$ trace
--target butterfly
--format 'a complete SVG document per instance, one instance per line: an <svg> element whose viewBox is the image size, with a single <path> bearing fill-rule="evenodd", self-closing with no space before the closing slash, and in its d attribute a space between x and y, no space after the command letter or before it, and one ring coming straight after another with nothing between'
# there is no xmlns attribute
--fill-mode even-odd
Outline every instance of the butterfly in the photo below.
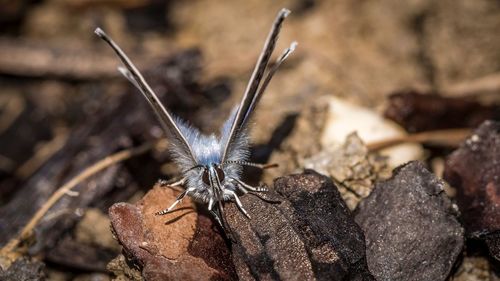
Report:
<svg viewBox="0 0 500 281"><path fill-rule="evenodd" d="M269 165L254 163L248 161L250 155L248 127L249 120L271 79L280 66L295 49L297 43L293 42L282 54L266 73L269 61L274 50L282 24L291 11L283 9L277 14L247 86L240 104L233 109L228 119L224 123L218 137L214 134L205 135L179 118L171 114L161 103L156 95L135 66L117 44L101 29L97 28L95 32L98 36L108 43L118 56L124 66L117 68L142 94L152 107L166 133L170 141L170 150L173 160L182 172L179 180L168 185L172 186L184 186L184 190L169 207L155 214L162 215L171 212L180 201L186 196L190 196L196 201L206 204L208 209L222 228L225 230L223 202L234 201L241 212L250 219L250 216L241 203L238 193L256 193L268 191L266 185L252 186L241 180L243 167L248 166L265 169L274 165Z"/></svg>

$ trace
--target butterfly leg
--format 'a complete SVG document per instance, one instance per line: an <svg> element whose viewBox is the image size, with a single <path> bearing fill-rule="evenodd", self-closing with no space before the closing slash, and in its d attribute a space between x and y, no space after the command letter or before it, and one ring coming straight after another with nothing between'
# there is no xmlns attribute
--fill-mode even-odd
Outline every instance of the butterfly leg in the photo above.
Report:
<svg viewBox="0 0 500 281"><path fill-rule="evenodd" d="M232 231L229 226L226 227L222 220L220 215L214 210L210 210L210 212L219 226L220 226L223 231L223 233L222 234L227 238L233 242L235 242L232 232Z"/></svg>
<svg viewBox="0 0 500 281"><path fill-rule="evenodd" d="M237 183L237 187L246 194L248 191L257 192L264 192L268 191L268 190L266 185L263 185L255 187L249 185L238 179L234 178L229 178L235 181Z"/></svg>
<svg viewBox="0 0 500 281"><path fill-rule="evenodd" d="M234 192L230 190L225 190L225 192L231 196L235 201L237 206L242 213L249 219L251 219L250 215L248 213L244 208L237 194Z"/></svg>
<svg viewBox="0 0 500 281"><path fill-rule="evenodd" d="M211 211L212 211L214 201L212 197L211 199L210 197L208 205L208 210Z"/></svg>
<svg viewBox="0 0 500 281"><path fill-rule="evenodd" d="M172 180L174 181L169 181L160 179L158 182L162 187L175 187L183 185L186 181L186 178L184 177L178 180L176 179Z"/></svg>
<svg viewBox="0 0 500 281"><path fill-rule="evenodd" d="M210 209L209 210L209 211L217 223L221 228L223 232L222 233L224 236L232 242L235 243L235 240L230 226L227 222L224 216L224 212L223 205L218 202L220 204L214 205L214 208Z"/></svg>
<svg viewBox="0 0 500 281"><path fill-rule="evenodd" d="M267 192L268 190L267 186L265 184L261 186L257 187L254 187L247 184L239 180L234 178L229 178L237 182L236 187L244 193L246 194L249 193L256 196L262 200L267 202L274 203L281 203L281 200L277 200L269 198L268 198L261 196L262 192Z"/></svg>
<svg viewBox="0 0 500 281"><path fill-rule="evenodd" d="M223 230L225 231L225 228L219 216L215 211L211 210L210 211L211 215L212 214L216 221Z"/></svg>
<svg viewBox="0 0 500 281"><path fill-rule="evenodd" d="M178 203L180 203L183 199L188 193L193 191L195 189L188 189L184 191L177 197L175 202L169 207L168 208L161 211L155 213L155 215L164 215L172 211Z"/></svg>

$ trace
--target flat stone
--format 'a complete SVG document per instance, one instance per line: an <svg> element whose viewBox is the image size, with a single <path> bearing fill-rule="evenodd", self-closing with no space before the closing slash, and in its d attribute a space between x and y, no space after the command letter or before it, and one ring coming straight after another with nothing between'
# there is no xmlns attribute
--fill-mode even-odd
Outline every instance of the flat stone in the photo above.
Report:
<svg viewBox="0 0 500 281"><path fill-rule="evenodd" d="M386 181L378 183L370 195L360 203L355 211L356 221L364 231L366 242L368 267L377 280L446 280L463 247L464 241L464 231L457 219L458 214L457 209L445 194L443 190L444 183L427 170L421 162L413 161L396 169L392 178Z"/></svg>
<svg viewBox="0 0 500 281"><path fill-rule="evenodd" d="M283 197L280 204L271 204L251 195L245 195L241 199L244 206L252 217L250 220L243 216L233 204L227 204L226 213L228 222L232 229L236 243L232 246L234 263L240 280L374 280L367 267L365 253L364 236L359 226L354 222L351 213L334 184L329 178L309 170L304 173L282 177L275 180L274 184L276 192Z"/></svg>

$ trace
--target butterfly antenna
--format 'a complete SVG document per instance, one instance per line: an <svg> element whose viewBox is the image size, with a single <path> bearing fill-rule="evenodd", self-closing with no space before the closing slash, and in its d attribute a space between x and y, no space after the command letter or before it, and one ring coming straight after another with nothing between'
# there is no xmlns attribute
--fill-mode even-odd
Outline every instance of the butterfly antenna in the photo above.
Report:
<svg viewBox="0 0 500 281"><path fill-rule="evenodd" d="M237 164L245 166L253 167L261 169L264 169L275 168L279 166L277 163L263 164L250 162L244 161L226 161L222 164Z"/></svg>

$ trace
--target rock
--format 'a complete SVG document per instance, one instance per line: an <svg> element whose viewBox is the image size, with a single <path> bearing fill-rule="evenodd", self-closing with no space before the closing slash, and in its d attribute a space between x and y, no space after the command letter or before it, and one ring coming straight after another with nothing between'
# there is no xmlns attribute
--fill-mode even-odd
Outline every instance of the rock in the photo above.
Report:
<svg viewBox="0 0 500 281"><path fill-rule="evenodd" d="M283 139L282 143L272 152L269 159L261 159L261 162L278 163L279 167L266 171L263 176L264 182L271 182L276 178L288 173L299 173L303 168L302 164L305 159L320 152L322 149L320 142L321 134L323 130L328 112L328 106L320 100L301 111L299 115L292 115L288 118L290 125L288 135L281 134Z"/></svg>
<svg viewBox="0 0 500 281"><path fill-rule="evenodd" d="M129 266L129 262L127 260L124 255L120 254L114 259L108 263L107 268L108 271L113 273L116 278L112 280L120 281L124 280L131 281L143 281L144 279L142 276L141 272L138 268L133 266Z"/></svg>
<svg viewBox="0 0 500 281"><path fill-rule="evenodd" d="M233 259L240 280L375 280L367 268L363 233L353 219L349 210L337 189L330 179L313 171L307 171L303 173L279 178L274 183L276 191L284 198L280 204L271 204L251 195L242 196L241 200L244 206L252 217L250 220L243 216L233 204L228 204L226 210L227 220L232 229L236 242L233 246Z"/></svg>
<svg viewBox="0 0 500 281"><path fill-rule="evenodd" d="M463 229L457 219L458 214L456 208L446 196L443 190L444 183L428 171L423 164L417 161L413 161L396 169L392 178L384 182L378 183L370 195L359 204L355 212L355 219L364 231L366 241L368 266L377 280L446 280L464 244Z"/></svg>
<svg viewBox="0 0 500 281"><path fill-rule="evenodd" d="M456 271L453 276L452 280L457 281L473 281L494 280L491 275L495 273L490 273L490 266L488 260L483 257L465 257L462 262L460 266Z"/></svg>
<svg viewBox="0 0 500 281"><path fill-rule="evenodd" d="M185 198L183 202L177 206L177 210L164 216L158 216L154 213L163 209L173 202L178 192L168 188L157 186L152 189L136 204L120 203L114 204L109 211L112 227L119 242L123 247L124 252L129 261L139 267L142 271L142 275L145 280L231 280L235 278L234 268L230 262L230 253L222 237L212 230L212 224L210 219L197 214L189 198ZM126 265L115 261L111 267L118 274L129 271L128 269L120 269L120 264Z"/></svg>
<svg viewBox="0 0 500 281"><path fill-rule="evenodd" d="M491 256L495 258L496 260L500 261L500 230L496 232L491 234L489 234L485 237L485 241L488 248Z"/></svg>
<svg viewBox="0 0 500 281"><path fill-rule="evenodd" d="M406 135L405 130L392 121L384 118L374 111L351 103L345 100L333 97L329 97L327 101L329 105L329 112L328 116L321 140L322 147L327 148L327 147L338 146L343 143L347 136L355 131L364 143L369 143ZM423 159L423 150L420 144L403 144L384 149L379 152L386 157L387 155L390 166L395 167L412 160Z"/></svg>
<svg viewBox="0 0 500 281"><path fill-rule="evenodd" d="M491 255L500 261L500 139L500 122L485 121L465 142L446 159L444 178L449 184L457 189L457 203L461 212L467 235L472 238L484 238L489 248Z"/></svg>
<svg viewBox="0 0 500 281"><path fill-rule="evenodd" d="M54 265L67 268L69 270L80 271L78 270L93 272L91 271L101 272L105 272L107 263L109 263L117 254L117 252L101 246L93 244L83 243L76 241L71 235L64 235L58 242L45 256L45 261Z"/></svg>
<svg viewBox="0 0 500 281"><path fill-rule="evenodd" d="M31 280L36 281L45 280L45 275L43 271L46 266L41 262L33 260L29 260L25 258L17 259L5 272L0 269L0 280L4 281L8 281Z"/></svg>
<svg viewBox="0 0 500 281"><path fill-rule="evenodd" d="M402 126L409 132L418 132L443 129L458 128L473 128L477 126L487 119L495 119L500 120L500 105L484 105L470 97L446 97L435 94L425 94L414 91L393 93L389 98L389 102L385 111L385 116Z"/></svg>
<svg viewBox="0 0 500 281"><path fill-rule="evenodd" d="M343 199L351 210L355 209L360 200L369 195L376 180L390 177L390 172L387 166L386 158L375 153L369 153L368 149L356 133L349 134L341 147L327 148L309 158L305 159L303 164L305 168L314 170L329 176L336 182Z"/></svg>
<svg viewBox="0 0 500 281"><path fill-rule="evenodd" d="M76 240L82 243L98 245L104 248L117 249L119 248L109 229L110 222L108 217L100 210L96 208L88 208L82 218L77 224L74 231Z"/></svg>
<svg viewBox="0 0 500 281"><path fill-rule="evenodd" d="M374 180L387 177L390 173L386 158L377 153L370 153L360 138L354 133L347 135L346 139L339 140L339 143L323 145L320 143L329 113L328 99L320 99L311 106L302 111L299 116L295 117L291 131L278 148L272 154L270 160L259 158L261 162L278 163L279 167L265 172L263 176L263 182L270 182L276 178L288 173L299 173L305 168L314 170L331 177L335 182L343 198L351 210L355 208L360 199L367 196L372 188Z"/></svg>

